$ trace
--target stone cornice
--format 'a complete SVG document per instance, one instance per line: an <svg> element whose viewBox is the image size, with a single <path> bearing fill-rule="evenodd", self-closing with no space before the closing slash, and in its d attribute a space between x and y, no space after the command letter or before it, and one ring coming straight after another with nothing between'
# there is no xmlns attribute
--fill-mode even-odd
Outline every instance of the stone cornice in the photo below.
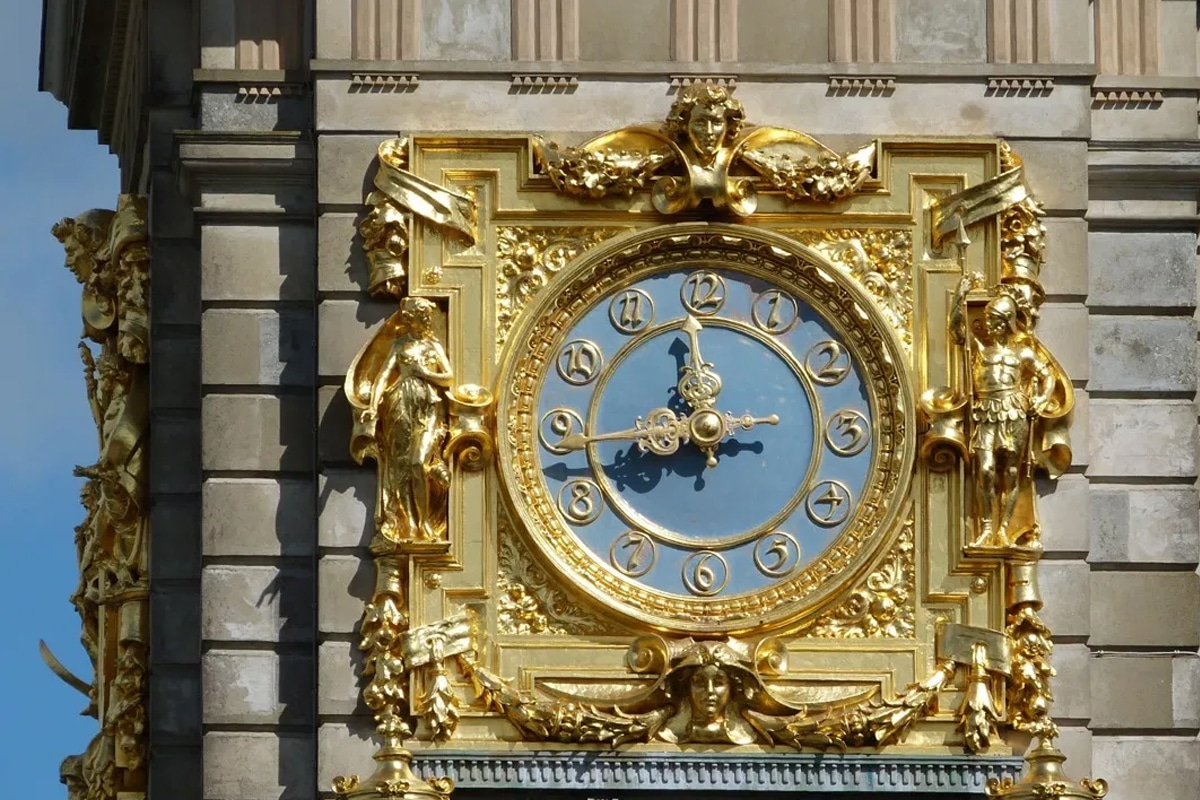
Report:
<svg viewBox="0 0 1200 800"><path fill-rule="evenodd" d="M1200 189L1200 140L1123 140L1119 141L1090 141L1088 147L1089 182L1092 186L1107 184L1143 185L1150 184L1167 188Z"/></svg>
<svg viewBox="0 0 1200 800"><path fill-rule="evenodd" d="M178 131L175 135L175 152L179 185L184 194L192 198L196 213L238 217L289 216L311 217L315 195L315 163L313 142L306 132L236 132Z"/></svg>
<svg viewBox="0 0 1200 800"><path fill-rule="evenodd" d="M799 64L748 62L693 63L672 61L652 62L635 62L573 61L569 62L388 60L382 61L317 59L309 62L312 73L415 73L433 76L509 76L514 73L563 74L593 77L627 77L642 79L659 74L666 80L675 75L712 74L735 76L740 81L762 78L778 79L783 78L824 80L832 76L892 77L942 81L959 78L986 80L991 77L1036 75L1066 82L1089 83L1096 74L1094 64L1075 64L908 63L900 62L872 63L852 63L830 62Z"/></svg>

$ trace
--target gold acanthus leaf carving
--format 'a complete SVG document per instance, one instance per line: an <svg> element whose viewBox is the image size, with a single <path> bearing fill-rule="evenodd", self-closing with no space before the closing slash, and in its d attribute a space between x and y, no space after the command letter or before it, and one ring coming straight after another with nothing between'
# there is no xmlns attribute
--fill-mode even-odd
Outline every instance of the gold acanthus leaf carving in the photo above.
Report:
<svg viewBox="0 0 1200 800"><path fill-rule="evenodd" d="M87 479L80 492L86 519L74 529L80 582L71 599L82 621L81 641L94 669L90 681L73 676L42 643L43 657L54 672L89 698L85 713L100 720L100 730L81 755L66 758L59 773L72 799L101 800L144 794L146 754L148 540L147 470L149 324L148 319L149 252L144 198L121 194L115 211L96 210L56 223L51 232L64 245L67 266L82 286L83 339L79 344L88 399L97 431L98 453L95 463L75 468L75 475Z"/></svg>
<svg viewBox="0 0 1200 800"><path fill-rule="evenodd" d="M496 303L497 345L503 345L525 306L569 262L587 250L627 230L617 227L577 228L545 227L499 227L496 232L497 244L497 278Z"/></svg>
<svg viewBox="0 0 1200 800"><path fill-rule="evenodd" d="M912 233L904 229L865 229L809 229L780 231L826 256L832 263L857 281L868 291L907 349L911 351L913 300L912 267L913 256Z"/></svg>
<svg viewBox="0 0 1200 800"><path fill-rule="evenodd" d="M849 638L882 637L887 638L911 638L915 631L915 553L913 532L914 522L910 516L896 544L884 559L882 564L867 577L862 586L854 590L848 599L833 611L818 618L805 635L820 637Z"/></svg>
<svg viewBox="0 0 1200 800"><path fill-rule="evenodd" d="M613 634L621 631L573 601L561 590L554 585L545 570L536 564L520 542L510 523L506 520L501 522L498 533L499 545L497 586L497 620L499 633L517 635L545 634L562 635Z"/></svg>

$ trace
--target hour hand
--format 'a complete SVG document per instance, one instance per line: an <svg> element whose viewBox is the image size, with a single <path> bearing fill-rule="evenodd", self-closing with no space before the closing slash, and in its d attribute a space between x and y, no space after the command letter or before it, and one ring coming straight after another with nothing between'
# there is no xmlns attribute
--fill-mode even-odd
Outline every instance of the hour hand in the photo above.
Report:
<svg viewBox="0 0 1200 800"><path fill-rule="evenodd" d="M721 379L714 369L711 363L704 362L700 352L699 334L703 327L695 316L689 315L680 328L689 336L689 364L682 367L682 373L676 389L693 411L711 408L722 387Z"/></svg>

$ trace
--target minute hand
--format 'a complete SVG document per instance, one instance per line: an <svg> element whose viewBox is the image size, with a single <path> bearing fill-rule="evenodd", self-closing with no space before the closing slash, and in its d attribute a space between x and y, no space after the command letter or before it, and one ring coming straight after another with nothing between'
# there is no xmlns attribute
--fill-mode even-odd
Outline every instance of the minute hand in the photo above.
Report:
<svg viewBox="0 0 1200 800"><path fill-rule="evenodd" d="M683 367L677 390L693 410L697 411L712 407L722 388L721 378L712 368L712 364L704 362L700 352L699 334L702 329L701 322L694 316L690 314L680 328L689 336L689 364Z"/></svg>
<svg viewBox="0 0 1200 800"><path fill-rule="evenodd" d="M645 421L639 417L634 428L598 434L573 433L563 438L556 446L569 452L584 449L592 442L625 440L637 442L639 449L659 455L669 455L677 450L681 441L686 440L688 435L688 418L678 418L670 409L661 408L652 410Z"/></svg>

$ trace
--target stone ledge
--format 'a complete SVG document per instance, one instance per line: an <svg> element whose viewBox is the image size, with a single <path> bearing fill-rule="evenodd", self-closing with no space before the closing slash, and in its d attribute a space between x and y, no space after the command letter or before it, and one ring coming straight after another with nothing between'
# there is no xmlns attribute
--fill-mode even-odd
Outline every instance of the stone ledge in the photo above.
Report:
<svg viewBox="0 0 1200 800"><path fill-rule="evenodd" d="M758 77L806 79L823 78L833 75L908 77L925 80L953 77L973 78L1027 77L1030 72L1030 64L901 62L855 63L825 61L817 63L728 62L722 61L720 76L734 76L740 81ZM415 73L426 76L510 77L511 73L534 74L564 74L564 62L551 61L385 60L313 59L309 65L314 77L321 73L355 74L368 72ZM661 75L669 80L673 76L691 75L710 76L712 64L701 62L662 61L572 61L567 74L610 78L631 77L640 80ZM1036 64L1039 77L1090 84L1095 76L1095 66L1089 63L1063 64ZM246 81L244 70L201 70L196 73L196 81ZM272 74L272 79L282 81L289 77L281 72ZM1169 79L1155 79L1167 89Z"/></svg>
<svg viewBox="0 0 1200 800"><path fill-rule="evenodd" d="M457 789L526 789L587 790L650 789L658 791L814 791L848 793L906 792L983 794L988 777L1018 777L1024 761L1017 757L910 757L896 756L791 754L733 755L673 753L615 755L597 752L508 754L439 751L415 754L414 767L422 776L447 775L453 778Z"/></svg>

